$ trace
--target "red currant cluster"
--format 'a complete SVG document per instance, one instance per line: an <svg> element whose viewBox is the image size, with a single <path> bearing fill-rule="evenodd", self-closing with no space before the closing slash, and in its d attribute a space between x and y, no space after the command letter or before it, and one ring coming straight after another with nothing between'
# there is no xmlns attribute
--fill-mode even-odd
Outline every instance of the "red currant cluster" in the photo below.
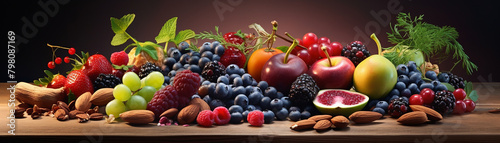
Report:
<svg viewBox="0 0 500 143"><path fill-rule="evenodd" d="M64 49L69 51L67 52L71 55L74 55L76 52L74 48L72 47L70 48L59 46L47 44L47 46L51 47L52 49L52 60L48 62L48 68L53 69L55 68L56 64L61 64L63 60L62 61L61 57L56 57L55 52L59 49ZM67 56L64 58L64 62L66 63L69 63L71 59Z"/></svg>
<svg viewBox="0 0 500 143"><path fill-rule="evenodd" d="M293 49L292 54L296 55L302 59L306 64L311 65L318 60L326 57L325 53L321 50L321 47L325 46L329 56L341 56L342 46L339 42L331 42L329 38L325 37L318 38L315 33L308 33L303 36L302 41L301 39L297 39L300 43L298 44L304 47L307 47L307 49L297 46L297 47Z"/></svg>

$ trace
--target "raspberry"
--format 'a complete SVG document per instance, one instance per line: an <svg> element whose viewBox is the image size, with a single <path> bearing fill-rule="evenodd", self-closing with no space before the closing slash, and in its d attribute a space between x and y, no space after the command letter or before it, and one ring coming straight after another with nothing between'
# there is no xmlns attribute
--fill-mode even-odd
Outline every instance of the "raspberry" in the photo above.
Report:
<svg viewBox="0 0 500 143"><path fill-rule="evenodd" d="M196 122L201 126L208 127L212 126L213 122L214 124L214 119L216 115L211 111L209 110L206 110L202 111L198 114Z"/></svg>
<svg viewBox="0 0 500 143"><path fill-rule="evenodd" d="M126 53L123 51L119 52L116 52L112 53L110 60L111 62L112 63L119 66L123 65L127 65L129 60L127 53Z"/></svg>
<svg viewBox="0 0 500 143"><path fill-rule="evenodd" d="M262 126L264 122L264 115L261 111L257 110L250 112L247 117L247 121L253 126Z"/></svg>
<svg viewBox="0 0 500 143"><path fill-rule="evenodd" d="M178 107L177 107L179 110L187 106L191 100L191 98L189 97L178 96Z"/></svg>
<svg viewBox="0 0 500 143"><path fill-rule="evenodd" d="M213 112L214 113L216 117L215 118L215 123L218 125L224 125L228 123L229 123L229 122L231 118L231 116L227 108L221 106L216 108L215 108Z"/></svg>
<svg viewBox="0 0 500 143"><path fill-rule="evenodd" d="M156 118L157 120L160 114L161 114L168 109L173 108L177 108L178 106L178 94L174 87L167 85L166 87L158 91L154 94L154 96L147 106L147 110L149 110L155 113Z"/></svg>
<svg viewBox="0 0 500 143"><path fill-rule="evenodd" d="M177 72L174 78L174 82L173 85L176 90L177 91L178 91L180 97L185 97L189 98L197 92L199 88L200 84L200 80L201 80L198 74L196 73L194 73L189 70L183 70L185 71Z"/></svg>

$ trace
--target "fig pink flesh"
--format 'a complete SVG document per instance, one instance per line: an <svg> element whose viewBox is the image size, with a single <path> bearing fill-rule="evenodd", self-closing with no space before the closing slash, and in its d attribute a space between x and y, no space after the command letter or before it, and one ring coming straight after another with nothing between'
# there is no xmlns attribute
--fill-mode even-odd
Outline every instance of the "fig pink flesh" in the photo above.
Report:
<svg viewBox="0 0 500 143"><path fill-rule="evenodd" d="M326 105L332 105L336 104L347 105L353 105L363 102L366 97L363 96L358 94L354 94L346 91L330 90L331 91L326 91L321 94L315 98L318 98L319 103Z"/></svg>

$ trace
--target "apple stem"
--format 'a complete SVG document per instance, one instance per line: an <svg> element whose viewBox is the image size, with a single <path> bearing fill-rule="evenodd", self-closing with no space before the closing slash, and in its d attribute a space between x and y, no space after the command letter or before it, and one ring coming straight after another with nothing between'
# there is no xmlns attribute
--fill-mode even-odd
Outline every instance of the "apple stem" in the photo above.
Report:
<svg viewBox="0 0 500 143"><path fill-rule="evenodd" d="M298 41L294 39L292 44L288 49L284 58L284 62L282 63L287 64L288 60L288 57L293 49L297 46Z"/></svg>
<svg viewBox="0 0 500 143"><path fill-rule="evenodd" d="M331 61L331 59L327 51L326 46L323 45L321 48L321 49L325 54L329 62L330 67L334 66L333 65Z"/></svg>
<svg viewBox="0 0 500 143"><path fill-rule="evenodd" d="M374 40L377 45L378 50L378 54L381 55L382 55L382 48L380 42L374 33L373 32L370 36L370 38Z"/></svg>

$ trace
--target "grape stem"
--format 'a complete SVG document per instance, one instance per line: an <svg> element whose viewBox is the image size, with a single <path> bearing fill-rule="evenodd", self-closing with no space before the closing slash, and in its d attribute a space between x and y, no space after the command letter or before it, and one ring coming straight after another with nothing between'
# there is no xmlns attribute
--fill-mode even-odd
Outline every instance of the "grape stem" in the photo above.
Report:
<svg viewBox="0 0 500 143"><path fill-rule="evenodd" d="M286 53L284 58L284 62L282 63L287 64L288 60L288 57L293 49L297 46L298 41L294 39L292 44L288 49Z"/></svg>
<svg viewBox="0 0 500 143"><path fill-rule="evenodd" d="M47 43L47 46L51 47L52 51L52 60L53 62L56 56L55 55L56 50L60 48L63 49L69 50L70 48L60 46L54 45L50 45L52 44Z"/></svg>
<svg viewBox="0 0 500 143"><path fill-rule="evenodd" d="M374 33L373 32L370 36L370 38L374 40L377 45L378 51L378 55L382 55L382 50L380 42Z"/></svg>
<svg viewBox="0 0 500 143"><path fill-rule="evenodd" d="M327 51L326 46L323 45L321 48L321 49L325 54L329 62L330 67L333 67L333 65L330 57Z"/></svg>

